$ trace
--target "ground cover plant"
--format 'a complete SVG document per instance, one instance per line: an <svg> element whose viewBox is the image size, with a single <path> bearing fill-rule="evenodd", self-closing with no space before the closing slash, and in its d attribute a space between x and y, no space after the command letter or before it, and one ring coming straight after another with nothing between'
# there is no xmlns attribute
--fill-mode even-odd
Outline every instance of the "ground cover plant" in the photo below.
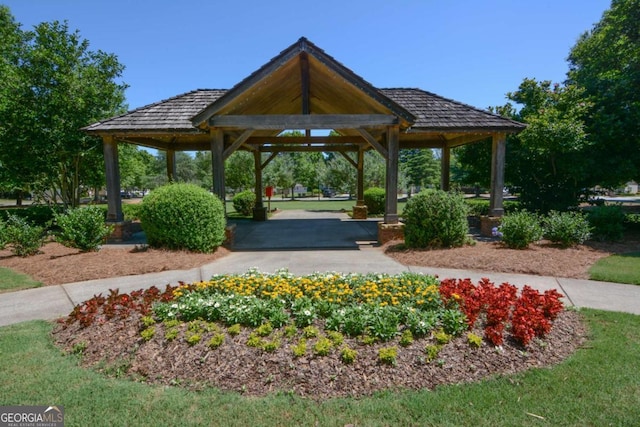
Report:
<svg viewBox="0 0 640 427"><path fill-rule="evenodd" d="M113 291L107 296L97 296L76 307L54 332L55 340L69 352L81 352L83 363L108 373L114 372L148 383L179 384L200 389L212 385L222 389L260 395L274 391L281 391L319 398L368 395L378 390L393 388L431 388L442 383L475 381L508 367L509 372L521 371L532 365L558 362L572 352L580 342L581 326L576 314L561 310L559 295L524 289L520 296L509 288L510 300L504 303L500 296L507 284L497 287L487 280L476 285L463 281L440 285L434 277L407 273L395 276L328 273L297 277L283 271L271 275L250 271L242 275L217 276L208 281L123 294Z"/></svg>

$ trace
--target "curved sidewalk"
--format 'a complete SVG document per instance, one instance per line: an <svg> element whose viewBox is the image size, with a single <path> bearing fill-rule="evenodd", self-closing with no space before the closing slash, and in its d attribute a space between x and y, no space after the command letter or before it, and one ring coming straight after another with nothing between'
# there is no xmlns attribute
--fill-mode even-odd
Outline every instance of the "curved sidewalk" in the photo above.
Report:
<svg viewBox="0 0 640 427"><path fill-rule="evenodd" d="M36 319L50 320L69 314L74 306L98 294L107 294L111 288L126 292L147 287L207 280L214 274L243 273L252 268L271 273L286 267L292 274L302 275L317 272L366 273L380 273L395 274L408 271L436 275L442 278L469 278L476 282L485 276L497 284L508 282L520 287L527 285L539 290L556 289L565 295L564 304L606 310L627 312L640 315L640 286L572 279L513 274L405 266L386 256L381 249L374 246L377 230L377 220L352 220L345 214L334 212L283 211L267 222L239 222L233 251L228 255L200 268L94 280L0 294L0 326Z"/></svg>
<svg viewBox="0 0 640 427"><path fill-rule="evenodd" d="M555 288L566 296L565 304L613 311L621 311L640 315L640 286L572 279L500 273L404 266L386 256L377 247L352 251L338 250L316 251L263 251L258 254L254 252L234 252L210 264L198 268L87 281L0 294L0 326L36 319L52 320L70 313L74 306L98 294L107 294L110 289L118 289L122 292L153 286L163 287L168 284L206 280L215 274L242 273L253 267L266 272L273 272L280 268L287 268L294 274L307 274L318 271L333 271L345 273L382 273L395 274L407 271L437 275L441 278L471 278L474 282L485 276L497 284L507 282L519 286L528 285L539 290Z"/></svg>

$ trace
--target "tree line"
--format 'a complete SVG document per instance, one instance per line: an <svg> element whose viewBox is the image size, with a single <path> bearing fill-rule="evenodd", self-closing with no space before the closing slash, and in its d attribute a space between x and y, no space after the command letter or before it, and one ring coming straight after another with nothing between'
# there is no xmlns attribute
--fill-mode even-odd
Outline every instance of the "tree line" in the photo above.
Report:
<svg viewBox="0 0 640 427"><path fill-rule="evenodd" d="M565 210L576 205L585 197L589 197L589 189L597 185L613 189L630 180L640 181L640 0L614 0L599 22L581 36L569 52L567 79L563 82L538 81L533 78L525 78L516 91L507 94L508 103L491 109L496 113L527 123L528 127L518 135L509 135L507 143L505 182L518 193L525 208L535 211ZM491 142L462 146L454 150L460 165L457 178L461 182L488 186Z"/></svg>
<svg viewBox="0 0 640 427"><path fill-rule="evenodd" d="M516 90L507 94L508 103L492 107L490 111L529 124L522 133L508 136L505 177L506 184L519 195L525 207L535 211L563 210L576 205L588 189L598 185L615 187L629 180L640 179L640 0L614 0L599 22L581 36L569 52L567 79L562 83L525 78ZM81 127L126 111L125 96L126 85L122 80L123 66L114 54L93 50L77 31L71 31L66 22L43 22L27 32L17 23L7 7L0 4L0 191L13 193L19 203L24 194L31 194L76 207L85 191L103 188L105 180L101 139L84 134ZM311 189L329 187L338 192L354 194L356 184L356 170L340 153L280 153L263 171L263 184L290 190L296 183ZM153 153L122 143L119 148L123 189L152 189L167 181L165 152ZM456 147L452 152L452 184L489 188L491 142ZM430 150L402 150L399 182L404 189L438 185L440 174L437 152ZM178 153L176 180L211 187L211 153ZM253 188L253 158L250 153L236 152L226 162L226 185L233 191ZM365 187L384 186L385 163L375 151L365 154Z"/></svg>

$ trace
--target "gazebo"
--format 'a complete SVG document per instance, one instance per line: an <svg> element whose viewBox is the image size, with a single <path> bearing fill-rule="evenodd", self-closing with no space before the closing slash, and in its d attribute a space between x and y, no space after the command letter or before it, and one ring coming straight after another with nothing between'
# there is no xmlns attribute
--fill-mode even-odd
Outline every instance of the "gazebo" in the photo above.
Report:
<svg viewBox="0 0 640 427"><path fill-rule="evenodd" d="M257 203L253 219L266 220L266 211L262 204L262 170L278 153L296 151L340 152L357 170L357 201L354 210L355 216L366 214L363 198L364 188L363 159L366 150L376 150L386 161L386 196L384 222L380 224L379 235L400 228L397 208L398 154L402 148L440 148L442 166L441 189L449 190L450 149L457 146L492 139L490 216L500 217L503 213L503 198L506 134L520 132L526 125L417 88L376 88L305 38L301 38L267 63L230 89L201 89L173 97L88 126L84 130L103 139L106 172L108 207L107 221L121 227L124 223L121 205L117 143L129 143L166 151L168 177L175 176L175 151L212 151L213 193L225 200L225 161L235 150L248 150L254 153ZM333 130L340 136L311 136L311 130ZM304 130L304 136L280 136L286 130Z"/></svg>

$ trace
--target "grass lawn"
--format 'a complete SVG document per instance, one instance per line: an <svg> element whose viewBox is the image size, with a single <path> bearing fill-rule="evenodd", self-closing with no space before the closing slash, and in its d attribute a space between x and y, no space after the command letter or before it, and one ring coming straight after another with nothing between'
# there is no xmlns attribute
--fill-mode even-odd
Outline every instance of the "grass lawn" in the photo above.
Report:
<svg viewBox="0 0 640 427"><path fill-rule="evenodd" d="M24 289L33 288L42 286L42 283L35 281L27 275L15 272L11 269L0 267L0 293L10 291L16 291Z"/></svg>
<svg viewBox="0 0 640 427"><path fill-rule="evenodd" d="M213 425L236 426L306 425L339 426L350 424L363 426L392 425L470 425L480 426L577 425L635 425L640 417L640 370L635 369L640 348L640 316L583 309L591 331L591 339L586 346L565 362L552 368L536 369L520 374L495 378L477 384L444 386L432 391L383 392L371 397L356 399L335 399L319 402L286 394L279 394L266 397L247 397L234 393L224 393L210 389L196 393L175 387L150 386L132 381L106 378L93 371L79 368L75 357L64 357L52 343L49 334L52 325L42 321L22 323L0 329L0 405L64 405L67 426L101 425L161 425L180 426Z"/></svg>
<svg viewBox="0 0 640 427"><path fill-rule="evenodd" d="M283 200L278 198L271 201L271 209L290 210L312 210L335 211L345 210L350 212L356 203L356 199L350 200L326 200L314 198L290 200ZM227 201L227 212L231 213L235 212L232 202ZM407 202L398 202L398 212L402 212ZM266 208L268 204L265 199L264 205Z"/></svg>
<svg viewBox="0 0 640 427"><path fill-rule="evenodd" d="M612 255L601 259L589 268L590 279L612 282L640 285L640 252L634 252L620 255Z"/></svg>

